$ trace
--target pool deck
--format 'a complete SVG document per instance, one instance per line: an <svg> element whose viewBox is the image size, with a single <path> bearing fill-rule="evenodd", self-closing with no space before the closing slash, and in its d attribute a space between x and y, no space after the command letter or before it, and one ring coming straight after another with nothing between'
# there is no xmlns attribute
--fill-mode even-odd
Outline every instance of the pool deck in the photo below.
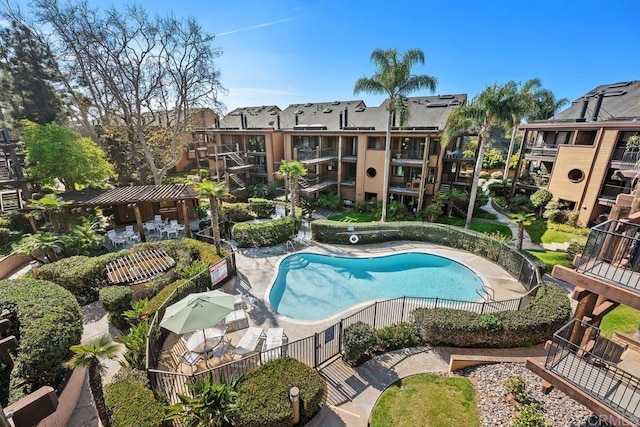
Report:
<svg viewBox="0 0 640 427"><path fill-rule="evenodd" d="M255 297L257 301L257 309L251 312L250 325L264 328L275 327L282 327L290 341L301 339L323 330L352 313L372 303L370 302L363 303L322 320L302 321L291 319L274 312L269 304L267 293L274 279L278 264L287 253L280 247L267 250L255 249L240 249L236 254L239 276L223 286L223 290L232 293L242 292ZM299 248L298 252L308 252L344 256L378 256L407 251L419 251L444 256L460 262L469 267L482 277L486 284L493 289L496 301L518 298L526 293L524 287L503 268L486 259L464 251L422 242L399 241L368 245L329 245L312 242L306 247Z"/></svg>

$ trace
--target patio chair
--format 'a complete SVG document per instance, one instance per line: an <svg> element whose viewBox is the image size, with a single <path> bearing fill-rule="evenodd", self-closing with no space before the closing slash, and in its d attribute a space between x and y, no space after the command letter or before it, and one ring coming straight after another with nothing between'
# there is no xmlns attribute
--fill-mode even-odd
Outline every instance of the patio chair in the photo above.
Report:
<svg viewBox="0 0 640 427"><path fill-rule="evenodd" d="M262 347L262 362L266 362L280 357L286 352L286 347L284 347L284 342L288 340L282 328L269 328L267 331L267 335Z"/></svg>
<svg viewBox="0 0 640 427"><path fill-rule="evenodd" d="M264 338L264 333L263 328L249 327L242 337L239 342L232 351L231 354L232 357L237 354L247 354L255 352L260 340Z"/></svg>
<svg viewBox="0 0 640 427"><path fill-rule="evenodd" d="M119 245L125 246L127 242L126 243L126 239L122 236L117 235L116 231L114 230L111 230L107 231L107 236L111 244L115 247Z"/></svg>
<svg viewBox="0 0 640 427"><path fill-rule="evenodd" d="M244 310L236 310L229 313L225 318L225 323L227 327L230 332L245 328L247 328L249 325L247 316Z"/></svg>
<svg viewBox="0 0 640 427"><path fill-rule="evenodd" d="M143 225L145 232L153 233L157 231L157 228L155 223L153 222L145 222Z"/></svg>
<svg viewBox="0 0 640 427"><path fill-rule="evenodd" d="M140 242L140 238L139 234L134 231L134 227L131 225L127 225L129 226L125 226L125 230L126 236L129 242Z"/></svg>
<svg viewBox="0 0 640 427"><path fill-rule="evenodd" d="M161 215L154 215L154 223L159 224L163 223L163 221Z"/></svg>
<svg viewBox="0 0 640 427"><path fill-rule="evenodd" d="M167 236L167 238L178 238L178 229L171 226L170 226L166 228L165 229Z"/></svg>
<svg viewBox="0 0 640 427"><path fill-rule="evenodd" d="M188 365L191 369L191 373L193 373L194 369L194 365L195 367L199 361L203 359L203 355L199 353L192 352L188 352L186 353L178 356L179 360L184 364Z"/></svg>

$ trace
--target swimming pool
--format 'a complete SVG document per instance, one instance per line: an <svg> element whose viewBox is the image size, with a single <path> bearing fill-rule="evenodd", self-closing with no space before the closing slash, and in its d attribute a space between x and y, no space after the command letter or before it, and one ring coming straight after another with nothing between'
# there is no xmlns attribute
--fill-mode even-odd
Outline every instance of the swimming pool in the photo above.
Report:
<svg viewBox="0 0 640 427"><path fill-rule="evenodd" d="M474 301L479 299L478 291L483 287L483 280L469 268L449 258L421 252L406 252L398 254L367 258L342 257L308 253L298 253L285 257L280 263L276 277L269 293L269 301L274 310L283 315L294 319L305 320L315 320L324 318L362 302L380 299L390 299L404 296L419 297L435 297L467 301Z"/></svg>

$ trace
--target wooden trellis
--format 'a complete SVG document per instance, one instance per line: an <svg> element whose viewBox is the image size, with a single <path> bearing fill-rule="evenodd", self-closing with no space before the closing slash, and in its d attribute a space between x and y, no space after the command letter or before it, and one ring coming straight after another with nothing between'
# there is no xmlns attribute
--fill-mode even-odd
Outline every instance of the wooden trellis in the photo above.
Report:
<svg viewBox="0 0 640 427"><path fill-rule="evenodd" d="M136 252L121 258L107 265L107 275L108 281L112 284L133 284L146 281L172 268L177 263L164 251L156 248L156 250Z"/></svg>

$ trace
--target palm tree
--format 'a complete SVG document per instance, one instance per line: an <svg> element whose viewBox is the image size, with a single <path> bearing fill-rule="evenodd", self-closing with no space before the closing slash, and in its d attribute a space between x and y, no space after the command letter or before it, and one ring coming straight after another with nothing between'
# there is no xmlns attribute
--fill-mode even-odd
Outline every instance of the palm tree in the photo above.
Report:
<svg viewBox="0 0 640 427"><path fill-rule="evenodd" d="M62 251L65 245L65 241L63 237L49 232L39 232L32 235L27 235L13 248L15 252L25 254L36 260L38 255L45 256L49 262L54 262L58 260L57 254Z"/></svg>
<svg viewBox="0 0 640 427"><path fill-rule="evenodd" d="M278 174L285 177L288 181L289 187L289 196L291 200L291 215L294 220L296 219L295 207L297 195L296 187L298 177L307 175L307 169L299 161L289 161L283 160L279 167Z"/></svg>
<svg viewBox="0 0 640 427"><path fill-rule="evenodd" d="M486 144L493 126L503 125L509 121L511 116L506 100L507 94L503 88L495 84L486 88L467 105L458 106L449 114L444 134L444 140L449 141L463 132L478 129L478 151L469 200L465 228L469 228L474 210L479 180Z"/></svg>
<svg viewBox="0 0 640 427"><path fill-rule="evenodd" d="M524 234L525 227L532 224L532 223L535 218L535 213L530 213L520 212L515 214L511 214L509 221L513 223L517 224L518 228L517 243L517 250L521 251L522 249Z"/></svg>
<svg viewBox="0 0 640 427"><path fill-rule="evenodd" d="M108 413L103 393L103 388L101 374L105 368L101 363L102 360L111 360L116 358L121 345L114 342L109 334L105 334L82 344L71 346L70 348L75 354L72 359L68 362L68 366L72 368L84 367L88 368L89 378L89 383L94 399L99 418L105 427L110 425Z"/></svg>
<svg viewBox="0 0 640 427"><path fill-rule="evenodd" d="M195 190L199 192L202 197L207 197L210 203L211 219L212 235L217 255L222 257L219 221L219 200L228 195L230 195L224 182L216 182L205 179L201 182L194 184Z"/></svg>
<svg viewBox="0 0 640 427"><path fill-rule="evenodd" d="M515 143L515 139L518 126L524 118L536 112L537 108L535 101L536 95L541 86L541 81L537 78L529 80L522 85L514 81L510 81L504 85L508 95L507 101L510 105L511 119L510 124L512 128L512 134L505 165L504 175L504 179L507 179L510 165L510 160L513 153Z"/></svg>
<svg viewBox="0 0 640 427"><path fill-rule="evenodd" d="M527 121L538 120L546 120L554 115L570 101L566 98L556 99L552 91L546 89L542 89L535 92L534 97L534 101L536 105L535 111L527 117Z"/></svg>
<svg viewBox="0 0 640 427"><path fill-rule="evenodd" d="M451 188L443 194L448 202L447 209L447 216L451 218L455 202L467 200L467 194L455 188Z"/></svg>
<svg viewBox="0 0 640 427"><path fill-rule="evenodd" d="M408 117L408 109L405 98L411 93L424 89L435 91L437 83L437 78L427 75L411 75L411 68L417 64L424 64L424 52L419 49L410 49L400 55L395 47L389 49L375 49L371 54L371 60L375 65L376 71L372 77L364 77L357 80L354 87L354 94L362 93L383 94L387 96L388 121L386 131L385 154L385 162L383 180L383 192L381 221L385 223L387 215L390 157L391 139L391 130L394 121L395 111L399 113L401 125L405 124Z"/></svg>

